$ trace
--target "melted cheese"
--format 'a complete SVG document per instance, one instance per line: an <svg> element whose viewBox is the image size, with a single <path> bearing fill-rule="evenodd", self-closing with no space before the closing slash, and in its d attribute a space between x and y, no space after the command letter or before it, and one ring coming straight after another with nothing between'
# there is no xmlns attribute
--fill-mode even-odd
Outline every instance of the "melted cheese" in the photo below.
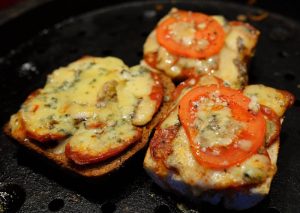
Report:
<svg viewBox="0 0 300 213"><path fill-rule="evenodd" d="M219 70L218 72L215 72L215 76L216 76L223 80L232 87L235 88L241 88L242 83L243 84L239 79L240 73L235 63L234 62L235 59L238 58L238 52L228 48L224 48L220 51Z"/></svg>
<svg viewBox="0 0 300 213"><path fill-rule="evenodd" d="M212 147L218 145L222 146L226 146L232 143L237 132L241 129L242 125L238 122L232 119L232 116L230 108L226 106L219 110L212 110L210 107L214 105L207 106L207 104L214 104L213 101L207 101L209 102L204 104L202 103L199 104L199 108L196 114L196 118L193 123L191 128L196 128L199 130L195 140L202 148Z"/></svg>
<svg viewBox="0 0 300 213"><path fill-rule="evenodd" d="M78 151L82 154L92 156L96 156L105 153L109 152L111 150L121 147L126 146L131 143L131 139L135 137L136 133L136 128L127 121L121 120L117 122L100 129L91 129L89 130L82 128L75 132L73 136L69 138L69 143L74 151Z"/></svg>
<svg viewBox="0 0 300 213"><path fill-rule="evenodd" d="M155 112L156 102L152 100L149 96L151 92L152 87L154 84L154 80L150 76L148 71L138 66L134 66L136 67L131 68L131 72L122 72L122 76L126 79L126 82L117 89L119 93L118 97L119 107L123 114L122 117L131 117L134 125L144 125L151 120L153 115Z"/></svg>
<svg viewBox="0 0 300 213"><path fill-rule="evenodd" d="M255 154L240 164L224 170L216 170L203 167L196 159L193 155L190 147L190 143L183 127L180 127L175 139L172 144L172 151L165 161L165 165L161 165L159 162L154 160L149 152L147 153L144 164L147 170L156 175L162 180L166 181L172 189L180 190L184 190L186 186L190 187L195 195L199 195L204 191L211 189L223 189L250 184L257 184L251 188L251 193L267 194L269 190L272 179L276 171L276 163L279 145L278 140L267 149L270 158L262 154ZM278 90L260 85L254 85L245 87L244 94L251 98L252 96L252 102L249 107L255 109L258 104L263 104L271 108L280 116L282 116L291 100L290 97ZM178 123L178 107L170 112L161 125L161 129ZM210 120L210 116L213 112L209 110L209 102L205 106L209 111L201 114L201 110L197 111L198 123L199 126L199 119L203 128L209 126ZM226 127L226 123L230 120L230 113L225 106L219 113L220 121L218 122L224 129L224 133L230 135L230 131L226 133L226 130L230 125ZM206 145L209 146L216 145L217 143L226 144L223 140L218 141L219 138L214 135L217 131L204 132L201 137L205 137L214 141ZM241 149L248 150L250 143L246 140L240 140L237 144ZM189 89L186 89L181 93L185 94ZM185 194L189 192L182 191L181 193ZM179 183L182 187L177 187ZM222 138L227 138L223 136ZM176 186L174 185L176 181Z"/></svg>
<svg viewBox="0 0 300 213"><path fill-rule="evenodd" d="M147 69L137 66L130 69L120 60L112 57L102 58L98 58L88 57L73 63L66 67L60 68L56 70L49 76L45 87L29 97L24 103L19 113L27 131L32 133L28 136L36 139L43 138L46 140L59 140L60 144L55 148L51 150L55 153L63 153L65 145L69 143L72 149L83 154L92 155L98 155L111 149L124 146L136 139L138 132L137 126L144 125L151 120L156 108L156 101L151 99L150 95L155 82L150 73ZM12 116L10 124L13 130L19 128L19 120ZM17 131L12 131L13 135Z"/></svg>
<svg viewBox="0 0 300 213"><path fill-rule="evenodd" d="M159 128L166 129L171 126L177 125L181 124L180 123L178 116L178 108L176 107L175 106L174 110L171 111L161 124Z"/></svg>
<svg viewBox="0 0 300 213"><path fill-rule="evenodd" d="M188 139L183 128L180 128L179 132L176 138L173 142L173 151L166 161L168 168L175 168L178 172L177 179L189 185L203 189L218 189L225 188L238 185L242 185L252 183L258 183L264 181L267 177L271 175L275 172L273 167L270 163L268 158L263 155L254 155L240 165L232 167L226 170L215 170L206 168L200 165L195 159L191 151Z"/></svg>
<svg viewBox="0 0 300 213"><path fill-rule="evenodd" d="M258 183L266 180L269 176L273 175L275 171L274 167L270 164L270 160L265 155L259 154L254 155L239 165L231 167L225 170L217 170L205 168L199 164L191 152L188 138L184 129L181 126L179 132L173 142L173 151L166 161L168 168L175 168L178 172L176 179L202 189L205 188L224 188L232 186L241 185L252 183ZM232 142L237 131L244 125L232 119L231 110L227 106L227 104L219 100L217 91L211 94L211 98L203 98L198 101L194 101L192 104L197 106L196 118L192 124L193 128L199 129L199 135L196 136L195 141L200 143L202 148L218 145L228 145ZM169 114L162 124L162 127L176 123L177 118L176 109ZM245 150L249 149L249 141L241 140L236 144ZM221 106L221 110L212 110L212 107L216 106L216 104Z"/></svg>
<svg viewBox="0 0 300 213"><path fill-rule="evenodd" d="M246 86L243 93L250 98L256 98L259 103L268 107L269 107L274 110L279 117L283 116L284 113L291 100L290 99L291 97L286 95L281 91L273 88L262 85L248 85L250 86Z"/></svg>
<svg viewBox="0 0 300 213"><path fill-rule="evenodd" d="M192 45L195 38L195 35L196 31L194 28L194 24L190 22L175 22L169 26L170 35L174 41L175 41L178 43L182 43L183 45L188 46Z"/></svg>
<svg viewBox="0 0 300 213"><path fill-rule="evenodd" d="M246 68L246 58L252 56L252 52L256 44L259 33L253 28L245 24L238 25L230 24L221 16L211 16L221 24L226 34L224 47L221 50L219 54L206 59L195 59L183 57L179 57L171 54L163 47L159 45L156 39L156 35L155 30L150 33L144 45L144 55L151 53L157 53L157 63L156 68L163 71L172 78L180 77L182 75L181 70L184 69L194 68L197 73L201 74L206 73L215 75L221 78L233 88L242 88L247 83ZM171 32L174 31L173 36L175 40L185 44L188 46L193 38L194 33L189 23L180 22L171 26ZM166 15L163 19L169 17L177 9L172 9L170 13ZM202 43L201 46L206 45Z"/></svg>

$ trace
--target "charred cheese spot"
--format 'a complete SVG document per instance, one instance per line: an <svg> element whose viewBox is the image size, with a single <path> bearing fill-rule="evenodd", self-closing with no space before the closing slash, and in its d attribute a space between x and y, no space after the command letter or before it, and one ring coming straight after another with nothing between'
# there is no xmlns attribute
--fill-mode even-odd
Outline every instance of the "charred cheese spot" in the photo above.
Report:
<svg viewBox="0 0 300 213"><path fill-rule="evenodd" d="M51 151L55 153L63 153L67 145L67 156L75 162L79 164L85 164L103 160L103 156L110 157L120 152L141 138L141 129L135 126L143 126L151 120L160 102L151 98L151 95L158 80L153 78L151 72L144 68L137 66L129 69L121 60L112 57L102 58L86 57L65 67L57 69L50 75L44 88L39 90L28 97L22 106L20 112L16 115L12 116L10 124L13 136L19 134L20 124L24 125L25 137L31 138L41 142L47 142L53 140L59 140L59 145Z"/></svg>

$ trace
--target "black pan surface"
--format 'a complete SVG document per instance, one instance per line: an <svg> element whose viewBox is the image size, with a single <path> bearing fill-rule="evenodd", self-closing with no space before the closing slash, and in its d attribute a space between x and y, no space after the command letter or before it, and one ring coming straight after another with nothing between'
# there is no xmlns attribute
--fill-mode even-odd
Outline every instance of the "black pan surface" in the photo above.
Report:
<svg viewBox="0 0 300 213"><path fill-rule="evenodd" d="M83 15L71 18L42 31L10 52L0 59L0 121L1 127L8 120L10 115L18 110L19 106L30 92L40 87L45 83L46 77L53 69L64 65L85 55L105 56L110 55L120 57L129 65L136 65L142 57L142 46L146 37L161 17L172 7L176 7L213 14L222 14L229 19L236 19L238 14L259 13L257 9L225 2L205 1L148 2L136 2L101 8ZM64 173L54 166L50 165L38 156L21 148L1 132L0 137L0 201L3 201L3 190L14 191L16 196L8 199L10 203L19 202L18 207L13 207L12 211L20 207L19 212L51 212L55 211L66 212L181 212L207 212L216 211L228 212L219 207L214 207L205 203L199 207L192 207L181 199L163 192L143 171L142 162L145 149L136 156L122 169L105 180L95 183L89 183L83 180ZM261 31L261 37L258 44L256 55L252 61L250 69L250 83L259 83L292 92L296 97L296 103L286 114L281 135L281 146L278 163L278 171L272 184L270 195L258 206L245 212L284 213L291 213L300 212L300 126L300 72L299 68L300 52L300 25L294 21L275 14L270 14L265 20L251 23Z"/></svg>

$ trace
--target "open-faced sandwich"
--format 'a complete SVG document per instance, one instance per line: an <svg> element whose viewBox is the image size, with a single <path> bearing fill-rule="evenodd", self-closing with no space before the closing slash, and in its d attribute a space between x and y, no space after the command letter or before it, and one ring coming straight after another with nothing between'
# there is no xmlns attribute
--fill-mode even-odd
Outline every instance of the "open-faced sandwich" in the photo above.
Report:
<svg viewBox="0 0 300 213"><path fill-rule="evenodd" d="M166 16L162 18L155 29L149 35L144 45L144 64L161 71L176 80L182 80L195 75L202 74L212 74L222 79L226 79L225 83L231 87L240 89L247 84L247 64L252 55L258 39L259 31L250 25L246 23L235 21L228 22L223 16L210 16L200 13L175 9L172 9Z"/></svg>
<svg viewBox="0 0 300 213"><path fill-rule="evenodd" d="M17 113L12 116L5 128L6 132L21 144L53 161L63 167L83 176L90 177L101 176L119 167L130 157L146 145L150 131L155 122L154 116L158 115L165 96L169 96L174 87L170 79L161 74L157 74L139 66L128 68L121 60L111 57L102 58L90 57L85 57L64 67L59 68L49 75L45 87L30 94ZM151 125L147 124L154 119Z"/></svg>
<svg viewBox="0 0 300 213"><path fill-rule="evenodd" d="M261 85L249 85L242 90L238 90L228 87L226 83L218 78L211 76L206 75L188 79L178 85L173 94L173 105L169 108L156 128L144 161L144 167L155 182L165 189L186 197L193 202L207 201L213 204L222 204L227 208L240 210L252 207L268 194L272 179L276 172L276 164L279 146L279 134L284 112L294 102L294 97L288 92Z"/></svg>

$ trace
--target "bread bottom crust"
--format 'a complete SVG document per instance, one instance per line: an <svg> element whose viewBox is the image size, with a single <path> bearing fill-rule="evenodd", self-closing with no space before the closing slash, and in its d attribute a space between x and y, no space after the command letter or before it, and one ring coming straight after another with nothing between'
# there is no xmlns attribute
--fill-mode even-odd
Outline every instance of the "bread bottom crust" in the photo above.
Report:
<svg viewBox="0 0 300 213"><path fill-rule="evenodd" d="M270 188L271 183L274 176L268 177L264 182L255 185L238 187L222 189L208 189L200 188L197 186L190 185L182 181L178 177L178 175L174 175L173 171L169 170L162 172L158 170L159 166L159 162L156 162L152 157L148 148L148 150L144 162L144 167L149 176L161 187L165 190L173 192L178 196L182 196L186 198L193 203L197 205L204 201L214 205L221 205L228 209L239 210L244 210L253 207L261 201L268 195ZM279 140L278 140L270 146L267 150L271 159L271 163L276 167L277 160L279 148Z"/></svg>

